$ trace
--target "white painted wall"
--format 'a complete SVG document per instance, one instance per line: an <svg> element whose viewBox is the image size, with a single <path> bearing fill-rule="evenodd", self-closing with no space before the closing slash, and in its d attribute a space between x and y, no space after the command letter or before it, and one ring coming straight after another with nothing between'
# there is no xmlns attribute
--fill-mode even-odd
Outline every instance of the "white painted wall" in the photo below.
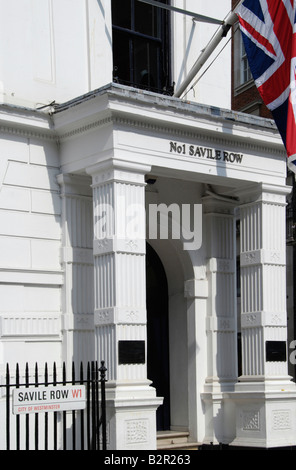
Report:
<svg viewBox="0 0 296 470"><path fill-rule="evenodd" d="M36 108L53 102L62 103L112 82L112 47L111 2L107 0L38 0L0 0L1 15L0 24L0 38L2 46L0 52L0 102ZM172 74L177 88L188 72L217 29L217 25L196 22L189 16L174 12L172 16L172 49L173 59ZM227 47L193 89L186 95L186 99L226 108L230 108L230 42ZM203 0L173 0L172 4L177 7L222 20L230 10L230 0L222 0L214 2L207 2ZM226 37L205 66L205 69L227 41Z"/></svg>
<svg viewBox="0 0 296 470"><path fill-rule="evenodd" d="M186 94L181 95L186 99L204 104L227 108L231 108L231 44L228 40L230 37L230 31L226 38L222 40L220 44L189 86ZM178 13L173 13L173 57L174 61L173 72L173 79L175 82L175 90L179 87L201 53L218 29L217 25L194 21L190 16L184 16ZM175 0L174 5L179 8L220 20L223 20L231 10L231 4L230 0L215 1L195 0ZM229 42L223 51L222 50L227 42ZM198 79L198 81L192 89L192 87Z"/></svg>
<svg viewBox="0 0 296 470"><path fill-rule="evenodd" d="M0 102L9 103L30 107L36 107L56 101L57 103L66 101L112 81L110 18L109 1L103 0L38 0L0 0L1 15L0 24L0 37L2 46L0 53Z"/></svg>
<svg viewBox="0 0 296 470"><path fill-rule="evenodd" d="M60 288L62 281L60 258L60 205L59 188L55 177L59 171L59 162L56 144L54 140L38 138L37 135L9 130L2 127L0 139L0 296L0 330L2 345L0 356L0 364L29 361L33 362L37 360L42 361L49 357L53 360L61 359L59 346L61 337L60 310ZM40 341L46 342L46 348L40 348ZM38 354L35 353L39 345Z"/></svg>

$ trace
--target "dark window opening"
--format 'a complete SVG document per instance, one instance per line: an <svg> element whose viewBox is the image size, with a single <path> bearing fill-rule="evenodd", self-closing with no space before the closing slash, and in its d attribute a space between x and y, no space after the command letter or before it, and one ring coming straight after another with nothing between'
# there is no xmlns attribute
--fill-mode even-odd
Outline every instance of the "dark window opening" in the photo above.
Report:
<svg viewBox="0 0 296 470"><path fill-rule="evenodd" d="M170 39L169 12L161 8L155 7L148 4L142 3L137 0L112 0L112 24L113 46L113 81L119 83L169 95L173 94L173 86L171 82L170 63ZM169 0L160 0L160 3L168 4Z"/></svg>

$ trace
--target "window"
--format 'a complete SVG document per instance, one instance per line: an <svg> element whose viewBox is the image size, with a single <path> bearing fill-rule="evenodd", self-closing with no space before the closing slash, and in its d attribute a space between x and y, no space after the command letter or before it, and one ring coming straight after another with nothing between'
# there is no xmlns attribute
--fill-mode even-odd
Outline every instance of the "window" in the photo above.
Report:
<svg viewBox="0 0 296 470"><path fill-rule="evenodd" d="M247 82L252 79L252 76L247 57L243 41L241 37L240 36L241 50L241 84L243 84Z"/></svg>
<svg viewBox="0 0 296 470"><path fill-rule="evenodd" d="M169 38L170 34L169 25L169 14L167 10L149 5L136 0L112 0L112 23L113 45L113 80L116 82L161 93L172 94L173 90L171 85L170 68L170 55ZM168 0L163 0L158 3L163 3L168 4Z"/></svg>
<svg viewBox="0 0 296 470"><path fill-rule="evenodd" d="M243 86L249 82L252 82L252 76L248 62L242 37L241 33L238 26L236 26L233 39L233 50L234 54L233 57L234 63L233 61L234 73L234 88L236 89Z"/></svg>

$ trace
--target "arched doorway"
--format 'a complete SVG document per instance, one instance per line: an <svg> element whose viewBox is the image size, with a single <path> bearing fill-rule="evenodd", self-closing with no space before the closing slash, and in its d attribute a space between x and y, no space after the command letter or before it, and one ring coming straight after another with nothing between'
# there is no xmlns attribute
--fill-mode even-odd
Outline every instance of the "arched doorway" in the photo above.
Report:
<svg viewBox="0 0 296 470"><path fill-rule="evenodd" d="M168 318L168 286L165 271L159 257L153 248L147 242L146 251L146 269L147 321L147 373L148 377L152 382L152 386L156 388L157 395L164 398L163 404L157 409L157 430L166 430L170 429L170 388L169 365L169 341Z"/></svg>

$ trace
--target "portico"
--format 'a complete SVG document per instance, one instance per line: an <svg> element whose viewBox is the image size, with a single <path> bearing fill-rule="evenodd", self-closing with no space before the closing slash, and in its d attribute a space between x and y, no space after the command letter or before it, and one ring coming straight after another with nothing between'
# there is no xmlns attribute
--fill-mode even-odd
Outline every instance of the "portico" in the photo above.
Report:
<svg viewBox="0 0 296 470"><path fill-rule="evenodd" d="M75 256L67 266L70 282L64 286L64 299L70 304L69 290L83 289L94 278L94 290L89 291L93 304L94 351L98 360L105 360L108 371L107 393L109 445L113 449L154 449L156 445L156 413L163 401L147 374L146 255L148 242L159 258L167 280L169 381L169 421L171 429L189 431L191 440L206 444L212 442L246 446L294 445L296 389L287 374L285 287L285 199L290 189L286 186L286 157L279 137L272 122L209 107L185 103L175 99L111 85L57 108L53 118L60 145L61 171L59 178L62 194L84 203L77 218L69 220L69 209L64 205L64 221L75 228L85 226L85 244L72 250ZM184 231L179 238L170 233L166 238L149 238L151 220L147 215L152 204L168 207L202 207L200 220L190 216L201 231L201 243L184 249L189 239ZM240 255L241 293L242 376L238 378L238 361L237 344L238 322L236 281L236 257ZM68 310L64 338L71 344L71 332L77 330L78 312ZM240 254L237 250L236 220L240 220ZM71 238L64 241L64 253L71 251ZM188 231L198 239L197 226ZM73 276L75 262L81 277ZM83 278L79 260L88 274ZM92 320L89 315L87 328L91 329Z"/></svg>

